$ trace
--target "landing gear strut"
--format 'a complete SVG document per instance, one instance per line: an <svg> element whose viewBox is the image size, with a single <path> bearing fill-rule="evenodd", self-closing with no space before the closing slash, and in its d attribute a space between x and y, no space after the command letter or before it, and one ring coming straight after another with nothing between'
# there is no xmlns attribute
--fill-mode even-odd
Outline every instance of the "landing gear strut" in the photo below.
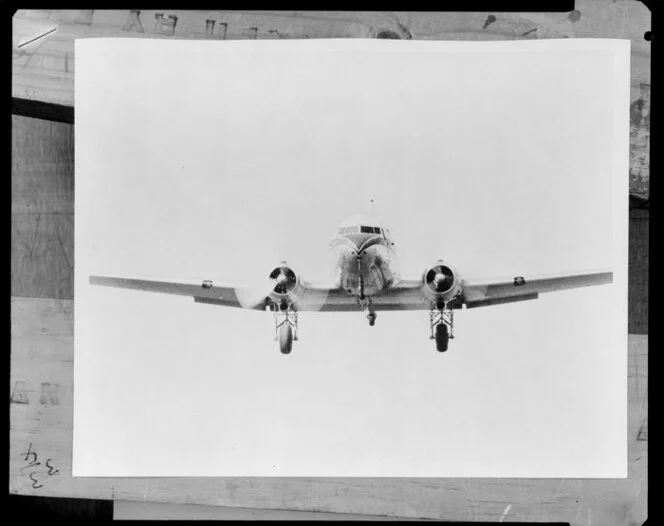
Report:
<svg viewBox="0 0 664 526"><path fill-rule="evenodd" d="M290 354L292 347L292 342L298 340L297 331L298 333L298 312L290 310L286 310L284 311L275 311L274 315L275 325L275 341L279 341L280 350L282 354Z"/></svg>
<svg viewBox="0 0 664 526"><path fill-rule="evenodd" d="M365 295L359 297L359 304L362 310L363 311L367 311L367 318L370 326L374 326L376 321L377 315L372 306L371 298L367 298Z"/></svg>
<svg viewBox="0 0 664 526"><path fill-rule="evenodd" d="M366 297L364 293L364 284L362 276L362 265L361 256L358 255L356 258L358 269L359 276L358 291L358 296L361 301L365 301Z"/></svg>
<svg viewBox="0 0 664 526"><path fill-rule="evenodd" d="M453 315L453 310L444 307L430 311L430 318L431 334L430 339L435 339L436 343L436 348L439 352L443 352L447 351L449 339L454 339L453 324L454 326Z"/></svg>

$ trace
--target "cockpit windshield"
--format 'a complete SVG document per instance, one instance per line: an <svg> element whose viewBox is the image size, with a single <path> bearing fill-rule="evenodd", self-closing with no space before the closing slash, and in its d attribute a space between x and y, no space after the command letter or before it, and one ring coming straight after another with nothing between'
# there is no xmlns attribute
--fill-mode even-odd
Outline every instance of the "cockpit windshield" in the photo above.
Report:
<svg viewBox="0 0 664 526"><path fill-rule="evenodd" d="M351 227L343 227L339 228L338 233L339 235L343 235L359 233L383 234L383 230L379 227L365 226L353 226Z"/></svg>

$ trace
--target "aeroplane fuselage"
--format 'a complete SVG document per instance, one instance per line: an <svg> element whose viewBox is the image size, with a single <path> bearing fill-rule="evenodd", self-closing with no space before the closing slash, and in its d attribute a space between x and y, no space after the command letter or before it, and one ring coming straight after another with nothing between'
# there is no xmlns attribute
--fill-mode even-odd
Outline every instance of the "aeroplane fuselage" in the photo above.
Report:
<svg viewBox="0 0 664 526"><path fill-rule="evenodd" d="M380 226L370 217L357 217L346 221L340 226L330 244L331 249L335 253L336 263L336 275L340 288L363 299L367 296L378 295L400 279L394 242L389 229Z"/></svg>

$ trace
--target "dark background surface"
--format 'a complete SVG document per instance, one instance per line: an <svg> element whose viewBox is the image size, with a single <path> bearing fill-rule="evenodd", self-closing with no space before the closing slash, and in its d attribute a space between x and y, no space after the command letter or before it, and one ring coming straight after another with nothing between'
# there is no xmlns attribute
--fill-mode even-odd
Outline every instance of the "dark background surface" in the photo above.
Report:
<svg viewBox="0 0 664 526"><path fill-rule="evenodd" d="M113 502L109 500L81 499L46 497L41 496L37 497L17 495L9 495L8 506L4 511L4 517L20 517L22 521L37 520L58 520L74 518L80 520L113 520Z"/></svg>

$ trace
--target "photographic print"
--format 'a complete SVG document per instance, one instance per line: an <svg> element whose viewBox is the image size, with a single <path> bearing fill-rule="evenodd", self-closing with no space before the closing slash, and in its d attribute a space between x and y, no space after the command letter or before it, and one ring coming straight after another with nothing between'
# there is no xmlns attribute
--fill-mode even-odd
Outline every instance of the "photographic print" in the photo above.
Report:
<svg viewBox="0 0 664 526"><path fill-rule="evenodd" d="M229 41L219 42L136 39L93 39L76 41L75 349L74 476L541 477L627 477L627 242L629 98L629 41L587 39L508 42L436 42L379 40Z"/></svg>

